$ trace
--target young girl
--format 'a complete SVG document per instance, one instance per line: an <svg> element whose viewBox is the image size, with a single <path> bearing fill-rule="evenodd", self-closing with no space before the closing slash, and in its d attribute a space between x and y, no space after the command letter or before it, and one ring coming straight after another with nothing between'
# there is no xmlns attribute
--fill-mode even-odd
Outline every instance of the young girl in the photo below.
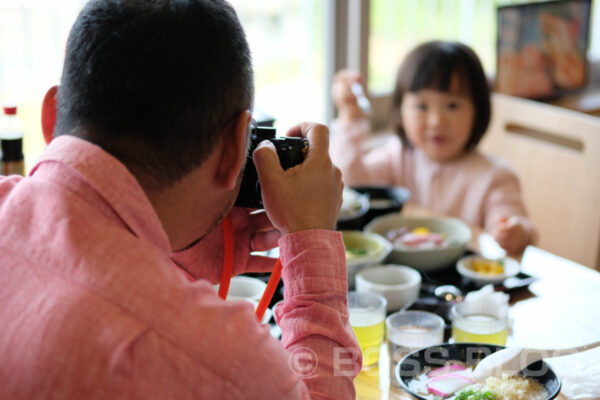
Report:
<svg viewBox="0 0 600 400"><path fill-rule="evenodd" d="M381 184L405 186L412 192L412 201L433 211L460 218L470 225L481 227L491 233L499 244L510 254L517 254L534 241L535 231L524 206L517 177L512 169L502 160L480 153L476 148L487 128L490 118L490 93L482 66L477 56L468 46L454 42L434 41L421 44L409 54L399 69L393 99L392 121L397 135L383 145L371 149L369 140L370 126L351 89L353 83L361 83L360 75L350 71L342 71L336 74L332 90L335 103L339 111L338 119L332 122L331 155L333 160L342 170L344 183L348 186Z"/></svg>

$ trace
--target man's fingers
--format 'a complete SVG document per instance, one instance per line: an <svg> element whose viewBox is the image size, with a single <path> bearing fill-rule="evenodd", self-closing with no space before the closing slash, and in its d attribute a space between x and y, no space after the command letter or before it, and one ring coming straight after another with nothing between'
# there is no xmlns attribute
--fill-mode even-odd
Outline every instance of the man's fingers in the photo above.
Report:
<svg viewBox="0 0 600 400"><path fill-rule="evenodd" d="M262 232L267 231L275 229L274 228L265 211L260 211L262 212L253 213L249 215L249 220L253 232Z"/></svg>
<svg viewBox="0 0 600 400"><path fill-rule="evenodd" d="M277 260L274 258L262 256L251 256L248 262L246 272L253 273L265 273L272 272L274 266Z"/></svg>
<svg viewBox="0 0 600 400"><path fill-rule="evenodd" d="M269 140L264 140L258 145L253 154L253 159L260 181L263 182L269 176L275 174L279 174L283 172L275 147Z"/></svg>
<svg viewBox="0 0 600 400"><path fill-rule="evenodd" d="M269 231L265 232L256 233L251 239L251 246L253 251L266 251L271 249L277 246L278 241L282 236L281 232L274 229Z"/></svg>
<svg viewBox="0 0 600 400"><path fill-rule="evenodd" d="M286 136L291 137L303 137L307 139L309 143L308 152L305 161L311 162L310 160L314 158L318 158L328 154L329 142L329 131L327 127L323 125L315 123L306 122L294 126L287 131Z"/></svg>

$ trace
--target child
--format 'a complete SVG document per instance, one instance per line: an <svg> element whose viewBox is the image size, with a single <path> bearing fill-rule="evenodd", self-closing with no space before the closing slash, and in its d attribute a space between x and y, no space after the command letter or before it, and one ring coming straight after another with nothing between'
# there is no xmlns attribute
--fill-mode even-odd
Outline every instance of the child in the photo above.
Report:
<svg viewBox="0 0 600 400"><path fill-rule="evenodd" d="M351 83L361 82L360 74L349 71L341 71L336 74L332 90L335 103L339 112L338 119L332 122L332 142L330 148L333 161L342 169L344 183L349 186L381 184L405 186L412 192L412 201L433 211L460 218L471 225L483 228L491 233L499 244L510 254L518 254L535 239L535 230L527 215L520 191L518 179L512 169L503 161L481 153L476 148L488 126L490 115L490 94L484 71L476 54L467 46L456 42L434 41L421 44L409 54L399 69L393 97L392 121L397 135L384 145L369 149L370 125L351 90Z"/></svg>

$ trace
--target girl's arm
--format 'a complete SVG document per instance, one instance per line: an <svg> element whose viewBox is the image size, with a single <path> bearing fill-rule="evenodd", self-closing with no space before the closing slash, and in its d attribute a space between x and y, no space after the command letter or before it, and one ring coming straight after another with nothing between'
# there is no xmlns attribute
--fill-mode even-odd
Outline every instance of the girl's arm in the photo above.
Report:
<svg viewBox="0 0 600 400"><path fill-rule="evenodd" d="M379 184L388 185L402 185L401 178L401 146L398 138L394 136L390 137L384 144L374 147L369 145L368 139L371 133L370 121L364 119L345 121L339 119L333 121L331 125L331 135L330 154L333 162L342 172L342 178L345 185L354 186Z"/></svg>
<svg viewBox="0 0 600 400"><path fill-rule="evenodd" d="M331 124L331 134L330 153L333 161L342 171L344 184L352 186L374 184L393 184L392 171L398 172L396 166L392 167L389 162L398 163L400 151L396 150L397 155L390 151L389 146L381 147L369 152L368 141L371 131L370 123L359 105L356 97L351 88L353 84L362 85L362 77L357 71L343 70L335 74L332 90L332 97L338 111L338 118Z"/></svg>
<svg viewBox="0 0 600 400"><path fill-rule="evenodd" d="M497 170L486 195L485 208L485 229L492 234L495 240L510 254L520 254L527 245L536 243L537 231L528 216L522 196L518 177L509 167Z"/></svg>

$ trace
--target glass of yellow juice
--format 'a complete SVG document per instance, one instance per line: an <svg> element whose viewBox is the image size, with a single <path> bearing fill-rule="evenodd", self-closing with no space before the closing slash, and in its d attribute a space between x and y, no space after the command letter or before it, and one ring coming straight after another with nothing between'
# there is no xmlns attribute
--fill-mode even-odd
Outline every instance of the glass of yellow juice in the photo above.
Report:
<svg viewBox="0 0 600 400"><path fill-rule="evenodd" d="M350 291L347 296L350 322L355 334L363 356L363 367L369 367L377 364L379 359L380 349L384 335L384 324L386 313L387 300L383 297L375 293Z"/></svg>
<svg viewBox="0 0 600 400"><path fill-rule="evenodd" d="M455 343L462 342L483 343L501 345L505 345L508 334L508 315L507 308L489 309L482 309L475 304L464 303L456 303L452 308L450 317L452 320L452 337Z"/></svg>

